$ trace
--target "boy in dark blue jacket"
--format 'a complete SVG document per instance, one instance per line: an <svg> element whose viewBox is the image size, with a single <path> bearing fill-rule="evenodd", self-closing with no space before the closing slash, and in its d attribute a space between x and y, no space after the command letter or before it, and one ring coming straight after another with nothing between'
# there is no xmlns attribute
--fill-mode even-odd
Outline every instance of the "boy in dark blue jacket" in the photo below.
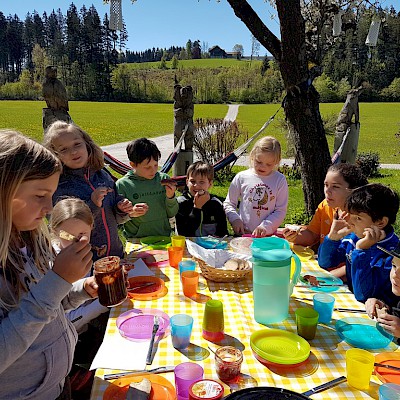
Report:
<svg viewBox="0 0 400 400"><path fill-rule="evenodd" d="M400 241L394 231L392 225L395 221L397 212L399 208L399 197L392 189L381 184L374 183L354 189L347 199L345 208L346 212L341 215L335 215L330 231L319 248L318 261L319 265L325 269L346 261L346 277L349 288L354 294L357 300L364 303L370 297L381 299L388 304L393 304L395 296L391 291L390 272L393 259L377 247L392 251Z"/></svg>

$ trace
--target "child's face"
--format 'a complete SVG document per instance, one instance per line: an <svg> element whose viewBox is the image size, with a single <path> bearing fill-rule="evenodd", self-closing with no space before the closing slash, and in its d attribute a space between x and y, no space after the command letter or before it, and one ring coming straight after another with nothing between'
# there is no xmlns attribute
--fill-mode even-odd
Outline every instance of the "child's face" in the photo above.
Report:
<svg viewBox="0 0 400 400"><path fill-rule="evenodd" d="M208 191L212 184L212 180L211 182L206 175L196 174L195 175L191 175L186 179L187 186L191 195L195 196L196 193L200 191Z"/></svg>
<svg viewBox="0 0 400 400"><path fill-rule="evenodd" d="M392 286L392 291L396 296L400 296L400 258L396 257L393 257L392 264L392 268L390 274L390 278Z"/></svg>
<svg viewBox="0 0 400 400"><path fill-rule="evenodd" d="M350 227L350 228L358 238L363 238L364 236L364 230L367 228L371 227L372 225L376 225L372 220L372 218L367 214L363 212L359 213L349 213L346 219Z"/></svg>
<svg viewBox="0 0 400 400"><path fill-rule="evenodd" d="M153 158L149 159L151 160L146 159L140 163L136 163L130 162L131 165L135 170L136 175L150 180L153 179L156 174L158 170L158 161L157 161Z"/></svg>
<svg viewBox="0 0 400 400"><path fill-rule="evenodd" d="M87 236L90 242L92 227L85 222L79 219L75 218L71 218L59 224L55 231L55 233L59 239L61 248L65 248L72 244L72 242L65 239L59 237L60 230L64 230L79 239L83 236Z"/></svg>
<svg viewBox="0 0 400 400"><path fill-rule="evenodd" d="M58 156L63 163L68 167L72 169L79 169L85 167L87 164L89 155L86 144L84 140L79 133L71 132L67 131L58 137L53 141L53 145Z"/></svg>
<svg viewBox="0 0 400 400"><path fill-rule="evenodd" d="M266 152L257 152L254 157L253 163L254 165L254 169L257 175L263 176L267 176L269 175L276 169L277 163L276 157L274 153Z"/></svg>
<svg viewBox="0 0 400 400"><path fill-rule="evenodd" d="M52 196L57 188L60 174L56 173L47 178L27 181L23 182L19 187L11 203L12 213L12 222L18 231L30 231L38 228L45 216L50 213L53 208L52 205Z"/></svg>
<svg viewBox="0 0 400 400"><path fill-rule="evenodd" d="M333 208L339 208L343 210L346 199L350 192L350 189L348 189L348 185L341 174L337 172L327 172L324 183L324 188L325 198L329 206Z"/></svg>

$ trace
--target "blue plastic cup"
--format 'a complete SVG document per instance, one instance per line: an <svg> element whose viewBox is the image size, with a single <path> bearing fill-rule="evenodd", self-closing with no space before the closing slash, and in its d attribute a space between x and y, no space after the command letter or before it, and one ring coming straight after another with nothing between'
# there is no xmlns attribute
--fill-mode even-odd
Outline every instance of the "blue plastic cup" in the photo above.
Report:
<svg viewBox="0 0 400 400"><path fill-rule="evenodd" d="M191 316L184 314L176 314L170 318L171 332L172 343L174 348L179 349L184 349L188 347L190 343L190 339L193 325L193 319Z"/></svg>
<svg viewBox="0 0 400 400"><path fill-rule="evenodd" d="M396 384L389 383L385 383L380 386L379 391L379 400L400 400L400 385Z"/></svg>
<svg viewBox="0 0 400 400"><path fill-rule="evenodd" d="M196 266L196 262L192 260L183 260L179 262L179 271L180 275L185 271L195 271Z"/></svg>
<svg viewBox="0 0 400 400"><path fill-rule="evenodd" d="M314 310L318 311L319 317L319 322L324 323L330 323L334 307L335 299L334 297L328 294L324 293L318 293L313 296L313 300Z"/></svg>

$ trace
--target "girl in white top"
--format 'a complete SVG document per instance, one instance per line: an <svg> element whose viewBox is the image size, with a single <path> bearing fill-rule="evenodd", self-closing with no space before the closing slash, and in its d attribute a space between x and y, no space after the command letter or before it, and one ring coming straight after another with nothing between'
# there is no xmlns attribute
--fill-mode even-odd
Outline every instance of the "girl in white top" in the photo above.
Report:
<svg viewBox="0 0 400 400"><path fill-rule="evenodd" d="M239 172L234 178L231 184L226 198L224 202L224 209L228 219L231 224L235 234L239 235L249 233L257 237L262 237L272 235L284 220L287 211L288 195L288 186L285 176L281 173L277 171L281 158L281 146L277 139L270 137L265 137L257 141L250 153L250 160L251 166L248 170ZM237 208L240 200L239 209Z"/></svg>

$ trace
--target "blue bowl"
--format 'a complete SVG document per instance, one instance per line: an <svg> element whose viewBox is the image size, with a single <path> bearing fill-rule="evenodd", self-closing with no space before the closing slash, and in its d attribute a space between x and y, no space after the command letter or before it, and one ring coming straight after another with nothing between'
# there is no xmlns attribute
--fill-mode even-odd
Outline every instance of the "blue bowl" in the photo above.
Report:
<svg viewBox="0 0 400 400"><path fill-rule="evenodd" d="M338 336L349 344L355 347L368 350L369 349L379 349L387 347L393 339L393 336L384 330L376 321L369 319L357 317L348 317L337 321L335 326Z"/></svg>

